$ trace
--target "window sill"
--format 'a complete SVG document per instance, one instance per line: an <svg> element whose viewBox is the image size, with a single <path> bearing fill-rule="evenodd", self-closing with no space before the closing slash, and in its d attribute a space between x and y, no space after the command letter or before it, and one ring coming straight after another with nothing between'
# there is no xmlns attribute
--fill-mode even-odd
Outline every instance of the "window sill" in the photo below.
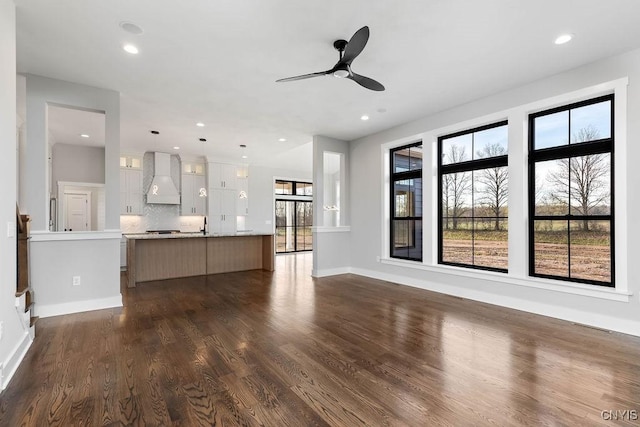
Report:
<svg viewBox="0 0 640 427"><path fill-rule="evenodd" d="M513 285L546 290L621 302L629 302L633 293L591 285L585 285L539 278L515 276L508 273L501 273L489 271L471 270L459 267L440 265L435 266L431 265L426 265L418 262L387 258L381 258L380 262L384 264L443 274L447 274L455 276L471 278L482 280L490 280Z"/></svg>
<svg viewBox="0 0 640 427"><path fill-rule="evenodd" d="M341 232L350 232L350 226L312 226L311 229L312 232L320 233Z"/></svg>

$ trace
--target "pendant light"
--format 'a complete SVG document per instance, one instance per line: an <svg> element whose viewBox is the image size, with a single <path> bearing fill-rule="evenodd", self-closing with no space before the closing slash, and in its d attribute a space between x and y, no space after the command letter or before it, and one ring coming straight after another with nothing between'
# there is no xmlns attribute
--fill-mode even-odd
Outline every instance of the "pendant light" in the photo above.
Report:
<svg viewBox="0 0 640 427"><path fill-rule="evenodd" d="M201 187L198 192L200 198L205 198L207 197L207 190L205 187ZM203 152L203 157L205 160L206 163L206 157L205 148L206 139L204 138L200 138L199 141L202 142Z"/></svg>

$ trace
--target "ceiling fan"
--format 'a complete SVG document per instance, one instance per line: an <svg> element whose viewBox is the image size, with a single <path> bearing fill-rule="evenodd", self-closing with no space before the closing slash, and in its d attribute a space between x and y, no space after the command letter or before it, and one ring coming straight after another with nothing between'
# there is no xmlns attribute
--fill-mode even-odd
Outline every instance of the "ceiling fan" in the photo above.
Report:
<svg viewBox="0 0 640 427"><path fill-rule="evenodd" d="M368 26L364 26L357 31L348 42L345 40L336 40L333 44L334 48L339 51L339 60L331 69L324 71L280 79L276 82L287 82L323 76L332 75L337 78L346 78L354 81L365 88L376 91L384 91L385 87L374 79L354 73L351 69L351 64L356 57L360 54L366 45L369 38L369 30Z"/></svg>

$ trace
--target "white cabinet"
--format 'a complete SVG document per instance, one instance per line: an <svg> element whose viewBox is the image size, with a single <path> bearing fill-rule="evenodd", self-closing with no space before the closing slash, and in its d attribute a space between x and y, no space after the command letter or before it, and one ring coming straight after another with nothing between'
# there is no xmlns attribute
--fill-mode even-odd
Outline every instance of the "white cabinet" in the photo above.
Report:
<svg viewBox="0 0 640 427"><path fill-rule="evenodd" d="M181 195L181 211L182 215L205 215L207 196L206 184L204 175L190 174L182 174Z"/></svg>
<svg viewBox="0 0 640 427"><path fill-rule="evenodd" d="M126 168L120 168L120 213L123 215L142 215L143 211L142 169Z"/></svg>
<svg viewBox="0 0 640 427"><path fill-rule="evenodd" d="M184 161L182 163L182 174L188 174L203 175L204 177L205 171L205 167L204 163Z"/></svg>
<svg viewBox="0 0 640 427"><path fill-rule="evenodd" d="M209 176L209 188L226 189L236 189L237 173L237 169L236 165L219 163L210 163L208 168Z"/></svg>
<svg viewBox="0 0 640 427"><path fill-rule="evenodd" d="M237 206L236 211L237 215L242 216L249 214L248 207L248 177L239 177L237 180L237 195L236 202Z"/></svg>
<svg viewBox="0 0 640 427"><path fill-rule="evenodd" d="M218 233L235 233L237 221L236 218L236 201L237 191L228 189L211 188L209 191L209 231L211 234Z"/></svg>
<svg viewBox="0 0 640 427"><path fill-rule="evenodd" d="M120 158L120 168L135 169L142 169L142 158L138 156L128 155L121 155Z"/></svg>

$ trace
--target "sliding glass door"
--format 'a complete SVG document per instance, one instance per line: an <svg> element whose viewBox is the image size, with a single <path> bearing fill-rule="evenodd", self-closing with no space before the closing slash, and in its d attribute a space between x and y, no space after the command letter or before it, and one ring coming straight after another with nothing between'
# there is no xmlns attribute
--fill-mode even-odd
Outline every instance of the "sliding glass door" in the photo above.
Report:
<svg viewBox="0 0 640 427"><path fill-rule="evenodd" d="M275 204L276 230L276 252L281 253L307 251L312 250L312 235L311 228L313 223L312 202L308 201L286 200L276 199Z"/></svg>

